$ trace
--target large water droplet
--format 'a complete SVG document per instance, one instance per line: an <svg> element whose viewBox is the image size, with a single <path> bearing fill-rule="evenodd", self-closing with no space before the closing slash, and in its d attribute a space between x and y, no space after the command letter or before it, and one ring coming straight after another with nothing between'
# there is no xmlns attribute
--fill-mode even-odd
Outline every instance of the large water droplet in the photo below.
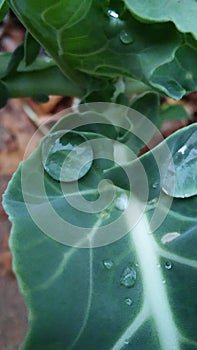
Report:
<svg viewBox="0 0 197 350"><path fill-rule="evenodd" d="M173 196L179 198L183 198L192 196L197 194L197 185L196 187L197 179L197 131L195 131L181 147L173 154L172 159L168 161L168 164L164 164L164 174L162 180L162 190L168 195Z"/></svg>
<svg viewBox="0 0 197 350"><path fill-rule="evenodd" d="M84 176L88 172L91 167L93 160L93 151L90 142L84 137L75 132L66 132L62 130L62 131L55 132L50 134L43 140L42 149L42 162L45 170L50 176L56 180L65 182L69 182L76 181Z"/></svg>
<svg viewBox="0 0 197 350"><path fill-rule="evenodd" d="M132 35L128 32L130 31L124 30L122 30L120 34L120 39L123 44L131 44L133 41Z"/></svg>
<svg viewBox="0 0 197 350"><path fill-rule="evenodd" d="M172 269L172 263L170 261L166 261L165 264L165 268L168 270Z"/></svg>
<svg viewBox="0 0 197 350"><path fill-rule="evenodd" d="M120 284L126 287L126 288L130 288L134 286L136 282L137 275L136 270L134 267L134 265L130 263L124 270L121 276L120 280Z"/></svg>
<svg viewBox="0 0 197 350"><path fill-rule="evenodd" d="M108 259L104 259L106 260L103 260L103 264L106 269L108 270L112 269L114 264L112 260Z"/></svg>
<svg viewBox="0 0 197 350"><path fill-rule="evenodd" d="M127 305L130 306L134 303L133 302L131 298L125 298L125 300L124 300Z"/></svg>
<svg viewBox="0 0 197 350"><path fill-rule="evenodd" d="M126 193L122 193L122 194L118 196L115 200L115 207L120 210L123 211L127 209L129 202L129 201L128 197Z"/></svg>

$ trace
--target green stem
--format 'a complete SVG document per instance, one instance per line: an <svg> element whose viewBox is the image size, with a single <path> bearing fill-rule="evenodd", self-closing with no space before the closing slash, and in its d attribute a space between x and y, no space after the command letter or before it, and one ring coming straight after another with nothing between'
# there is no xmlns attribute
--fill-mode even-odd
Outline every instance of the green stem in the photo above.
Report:
<svg viewBox="0 0 197 350"><path fill-rule="evenodd" d="M85 88L84 90L73 82L64 76L57 67L53 66L46 69L34 71L18 72L11 76L8 76L2 79L8 91L9 98L24 97L28 97L42 95L55 95L72 96L83 97L85 93Z"/></svg>

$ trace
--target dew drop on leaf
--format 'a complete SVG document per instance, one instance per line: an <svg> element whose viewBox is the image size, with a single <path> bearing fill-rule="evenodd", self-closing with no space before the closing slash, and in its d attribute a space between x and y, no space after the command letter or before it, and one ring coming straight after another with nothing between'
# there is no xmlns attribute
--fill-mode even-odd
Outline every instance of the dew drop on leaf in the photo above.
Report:
<svg viewBox="0 0 197 350"><path fill-rule="evenodd" d="M159 185L158 181L157 183L156 181L154 184L153 182L152 188L156 189Z"/></svg>
<svg viewBox="0 0 197 350"><path fill-rule="evenodd" d="M181 235L180 234L180 233L175 232L171 232L166 234L161 238L161 242L164 244L168 243L172 241Z"/></svg>
<svg viewBox="0 0 197 350"><path fill-rule="evenodd" d="M127 339L125 339L124 344L124 345L128 345L129 344L129 340Z"/></svg>
<svg viewBox="0 0 197 350"><path fill-rule="evenodd" d="M93 160L93 151L89 141L84 137L74 132L66 132L62 130L61 131L55 132L48 135L44 138L42 146L42 161L45 171L54 179L58 181L69 182L76 181L84 176L90 170Z"/></svg>
<svg viewBox="0 0 197 350"><path fill-rule="evenodd" d="M103 264L106 269L108 270L112 269L114 265L113 261L109 259L105 259L104 261L103 259Z"/></svg>
<svg viewBox="0 0 197 350"><path fill-rule="evenodd" d="M170 261L166 261L165 264L165 268L168 270L172 269L172 263Z"/></svg>
<svg viewBox="0 0 197 350"><path fill-rule="evenodd" d="M155 209L156 206L158 201L158 197L154 198L153 199L148 201L146 207L146 211L148 211L154 209Z"/></svg>
<svg viewBox="0 0 197 350"><path fill-rule="evenodd" d="M132 264L128 264L128 265L124 270L121 276L120 280L120 284L126 287L126 288L130 288L134 286L136 282L137 275L136 270Z"/></svg>
<svg viewBox="0 0 197 350"><path fill-rule="evenodd" d="M166 284L166 280L162 280L162 283L165 284Z"/></svg>
<svg viewBox="0 0 197 350"><path fill-rule="evenodd" d="M132 299L130 298L125 298L125 303L129 306L131 306L133 303Z"/></svg>
<svg viewBox="0 0 197 350"><path fill-rule="evenodd" d="M115 200L115 207L120 210L123 211L127 209L129 201L128 197L126 193L122 193L122 194L118 196Z"/></svg>
<svg viewBox="0 0 197 350"><path fill-rule="evenodd" d="M124 30L122 30L120 34L120 39L123 44L131 44L133 41L133 39L131 35L128 31Z"/></svg>

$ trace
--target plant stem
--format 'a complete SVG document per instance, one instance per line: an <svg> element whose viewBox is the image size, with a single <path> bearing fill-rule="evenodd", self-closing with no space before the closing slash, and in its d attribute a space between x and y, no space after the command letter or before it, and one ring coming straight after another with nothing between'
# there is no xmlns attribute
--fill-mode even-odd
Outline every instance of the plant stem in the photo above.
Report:
<svg viewBox="0 0 197 350"><path fill-rule="evenodd" d="M85 93L85 88L84 90L64 76L57 67L53 66L46 69L34 71L18 72L11 76L8 76L2 79L8 91L9 98L24 97L32 97L40 95L54 95L73 96L82 97Z"/></svg>

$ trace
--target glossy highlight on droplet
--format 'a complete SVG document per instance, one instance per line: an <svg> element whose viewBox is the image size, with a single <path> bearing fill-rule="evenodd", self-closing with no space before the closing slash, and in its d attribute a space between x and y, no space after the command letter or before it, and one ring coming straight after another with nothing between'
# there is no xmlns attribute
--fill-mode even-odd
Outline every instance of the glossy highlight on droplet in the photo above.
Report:
<svg viewBox="0 0 197 350"><path fill-rule="evenodd" d="M172 268L172 263L170 261L166 261L165 263L165 267L167 270L171 270Z"/></svg>
<svg viewBox="0 0 197 350"><path fill-rule="evenodd" d="M42 144L42 163L45 170L52 178L58 181L67 182L71 182L76 181L85 176L90 169L92 165L93 159L93 151L90 142L84 137L80 134L76 132L72 131L66 131L62 130L50 134L45 137Z"/></svg>

